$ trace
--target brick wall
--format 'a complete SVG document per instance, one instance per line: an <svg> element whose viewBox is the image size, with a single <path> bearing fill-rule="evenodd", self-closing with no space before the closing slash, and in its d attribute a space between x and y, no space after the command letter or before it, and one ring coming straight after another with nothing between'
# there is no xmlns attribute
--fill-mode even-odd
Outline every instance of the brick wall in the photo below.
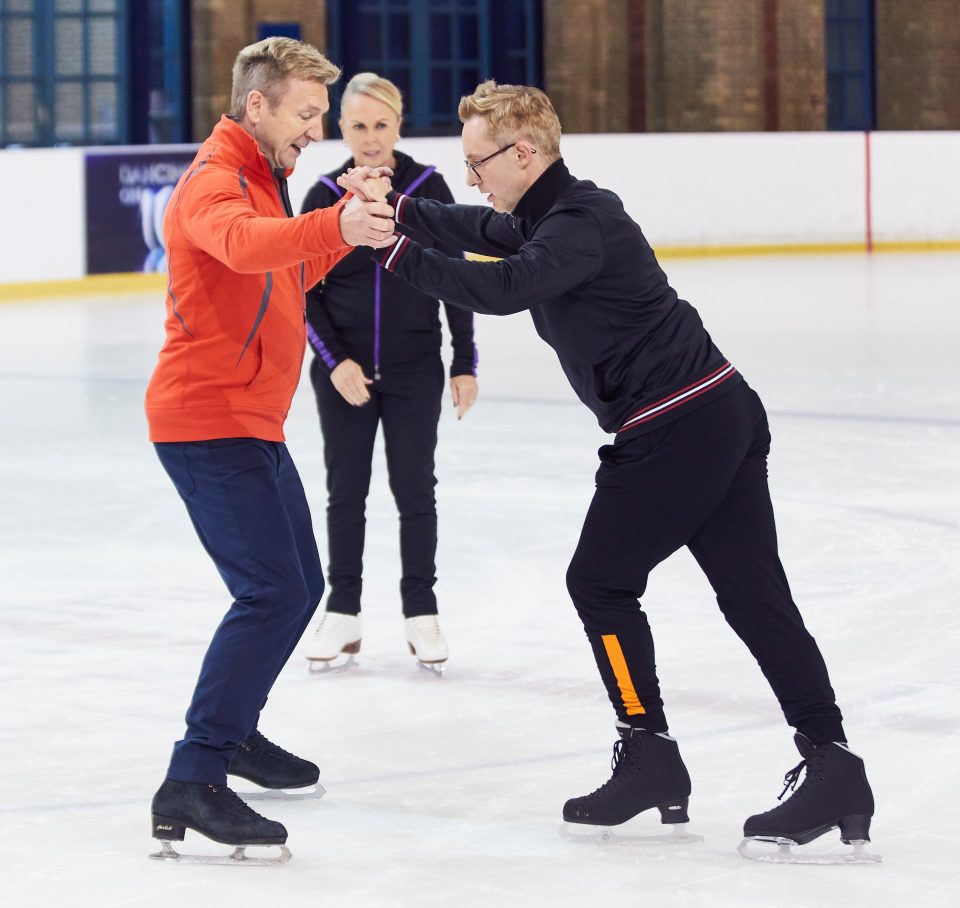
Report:
<svg viewBox="0 0 960 908"><path fill-rule="evenodd" d="M544 70L545 89L553 101L565 132L623 132L629 130L629 97L623 86L627 85L629 57L625 24L628 4L636 0L544 0L543 12Z"/></svg>
<svg viewBox="0 0 960 908"><path fill-rule="evenodd" d="M825 121L824 29L823 0L551 0L544 0L546 85L568 132L637 131L797 130L822 129Z"/></svg>
<svg viewBox="0 0 960 908"><path fill-rule="evenodd" d="M778 77L778 129L786 131L824 130L826 121L825 25L823 0L779 0L776 6Z"/></svg>
<svg viewBox="0 0 960 908"><path fill-rule="evenodd" d="M229 110L232 67L237 52L256 40L258 23L266 21L300 22L302 39L324 51L326 42L325 1L320 0L192 0L193 125L194 139L202 142L222 114Z"/></svg>
<svg viewBox="0 0 960 908"><path fill-rule="evenodd" d="M556 106L566 132L781 130L817 130L825 128L824 0L543 0L545 86ZM960 0L876 0L877 122L881 129L960 129ZM258 21L300 21L305 39L324 50L326 0L193 0L194 137L202 139L229 104L231 67L238 50L255 39Z"/></svg>
<svg viewBox="0 0 960 908"><path fill-rule="evenodd" d="M894 130L925 129L960 129L960 2L956 0L924 0L908 3L901 0L876 0L876 103L878 128Z"/></svg>

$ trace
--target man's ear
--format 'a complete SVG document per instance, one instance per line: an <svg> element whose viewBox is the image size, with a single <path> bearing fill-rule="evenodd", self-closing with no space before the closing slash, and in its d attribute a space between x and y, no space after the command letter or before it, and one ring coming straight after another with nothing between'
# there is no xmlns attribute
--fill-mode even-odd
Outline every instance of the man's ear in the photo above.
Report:
<svg viewBox="0 0 960 908"><path fill-rule="evenodd" d="M258 90L254 89L249 92L247 96L246 107L246 113L249 120L254 123L257 123L261 117L266 103L266 97Z"/></svg>
<svg viewBox="0 0 960 908"><path fill-rule="evenodd" d="M519 165L524 168L531 164L537 151L527 141L519 141L515 147L517 152Z"/></svg>

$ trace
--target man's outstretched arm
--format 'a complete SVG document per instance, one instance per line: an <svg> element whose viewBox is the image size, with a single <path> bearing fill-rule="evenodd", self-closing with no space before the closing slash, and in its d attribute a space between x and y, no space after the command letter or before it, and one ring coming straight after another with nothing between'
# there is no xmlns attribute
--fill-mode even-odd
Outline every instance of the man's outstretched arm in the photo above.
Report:
<svg viewBox="0 0 960 908"><path fill-rule="evenodd" d="M599 229L588 212L568 211L554 214L542 222L535 237L514 254L493 262L482 262L451 258L434 249L426 249L407 236L400 236L393 247L379 250L364 249L374 260L415 287L450 304L484 314L507 315L552 301L595 275L603 264L603 250Z"/></svg>

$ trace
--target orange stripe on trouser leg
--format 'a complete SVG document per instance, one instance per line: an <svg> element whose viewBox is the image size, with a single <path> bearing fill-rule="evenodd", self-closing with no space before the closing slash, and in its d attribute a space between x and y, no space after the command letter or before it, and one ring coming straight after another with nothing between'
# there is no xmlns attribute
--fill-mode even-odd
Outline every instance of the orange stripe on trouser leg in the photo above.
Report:
<svg viewBox="0 0 960 908"><path fill-rule="evenodd" d="M600 635L616 679L627 715L642 715L646 712L637 695L624 657L620 643L616 635Z"/></svg>

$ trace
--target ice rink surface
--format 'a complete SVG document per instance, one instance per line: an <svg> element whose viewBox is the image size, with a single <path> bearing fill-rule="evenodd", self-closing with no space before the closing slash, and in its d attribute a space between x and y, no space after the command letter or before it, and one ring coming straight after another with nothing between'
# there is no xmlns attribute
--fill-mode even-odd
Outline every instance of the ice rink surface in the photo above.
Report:
<svg viewBox="0 0 960 908"><path fill-rule="evenodd" d="M2 691L0 811L4 842L0 902L4 906L456 905L461 906L955 906L960 904L960 707L958 701L960 634L960 255L932 254L666 261L672 284L699 309L719 346L760 393L769 410L774 441L770 472L784 562L803 616L823 648L854 749L864 755L877 801L873 847L885 860L874 866L767 866L744 861L736 852L744 817L774 805L783 774L800 760L774 700L747 651L728 629L690 555L681 551L654 573L644 604L653 626L669 720L693 779L690 827L705 843L683 848L570 844L557 833L562 803L608 778L613 717L563 581L590 495L597 448L606 438L566 386L550 350L535 340L527 315L479 321L481 401L461 423L445 403L438 456L440 535L438 596L452 659L442 681L419 672L405 649L398 597L397 523L380 451L369 505L363 648L354 674L311 678L299 651L279 679L260 726L276 742L320 763L328 795L320 801L259 805L289 828L293 861L282 868L171 866L150 862L149 801L164 772L208 640L228 600L147 440L141 398L163 336L161 294L0 305ZM324 550L324 481L320 438L309 385L304 382L288 421L288 442L304 480ZM190 833L183 850L215 850Z"/></svg>

